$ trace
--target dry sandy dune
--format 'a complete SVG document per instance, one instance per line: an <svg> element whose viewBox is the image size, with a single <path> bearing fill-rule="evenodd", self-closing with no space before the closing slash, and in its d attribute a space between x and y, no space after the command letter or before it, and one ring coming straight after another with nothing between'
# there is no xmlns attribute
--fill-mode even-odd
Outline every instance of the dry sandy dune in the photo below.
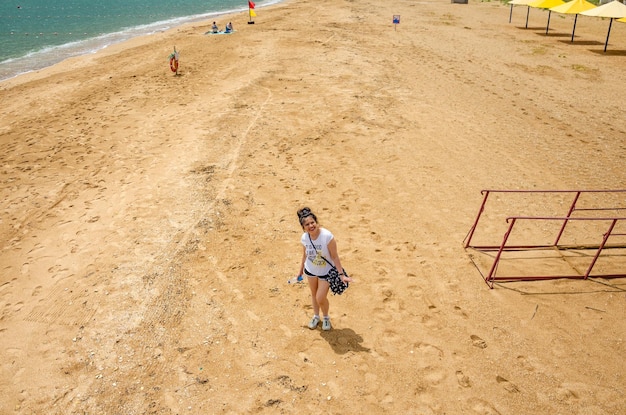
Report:
<svg viewBox="0 0 626 415"><path fill-rule="evenodd" d="M0 385L2 414L396 413L401 414L624 414L626 385L626 279L555 280L498 284L490 291L474 263L487 267L492 260L462 246L482 201L481 189L626 189L626 83L626 25L614 22L607 53L602 53L608 20L579 17L574 44L569 42L574 17L552 14L549 35L545 36L546 12L533 9L525 30L526 7L516 7L509 24L510 7L494 1L453 4L447 1L301 0L258 9L255 25L246 25L247 13L229 16L238 32L228 36L206 36L211 22L190 25L150 36L0 83L0 200ZM356 280L342 297L331 297L332 332L310 331L306 325L312 313L307 286L285 284L297 271L301 253L296 209L309 205L336 237L343 264ZM553 199L500 195L489 206L496 214L552 214L566 202ZM529 257L508 260L515 273L581 272L580 259ZM481 239L500 241L507 225L500 215L481 221ZM626 269L623 251L603 257L598 269ZM626 205L624 196L609 200L592 194L586 206ZM175 46L181 53L178 77L169 70L167 57ZM542 237L549 230L528 228L518 238ZM597 231L588 224L575 228L583 237ZM401 15L401 23L394 28L392 15Z"/></svg>

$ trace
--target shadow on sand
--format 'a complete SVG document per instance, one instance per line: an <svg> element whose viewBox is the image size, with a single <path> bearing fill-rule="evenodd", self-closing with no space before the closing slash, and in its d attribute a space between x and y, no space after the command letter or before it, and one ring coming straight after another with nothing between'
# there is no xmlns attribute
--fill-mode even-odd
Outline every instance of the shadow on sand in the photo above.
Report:
<svg viewBox="0 0 626 415"><path fill-rule="evenodd" d="M601 42L596 41L592 41L578 40L574 39L573 43L571 40L559 40L559 42L561 42L565 44L577 45L586 46L601 46L604 44Z"/></svg>
<svg viewBox="0 0 626 415"><path fill-rule="evenodd" d="M626 56L626 50L615 50L609 49L605 52L601 49L590 49L591 52L601 55L610 56Z"/></svg>
<svg viewBox="0 0 626 415"><path fill-rule="evenodd" d="M329 343L335 353L342 355L350 351L357 352L368 352L371 350L362 346L363 338L353 330L349 328L342 329L333 329L329 331L321 331L320 335Z"/></svg>
<svg viewBox="0 0 626 415"><path fill-rule="evenodd" d="M567 33L551 32L546 33L544 27L544 30L540 32L535 32L536 35L539 35L545 37L555 38L562 37L571 38L571 33Z"/></svg>

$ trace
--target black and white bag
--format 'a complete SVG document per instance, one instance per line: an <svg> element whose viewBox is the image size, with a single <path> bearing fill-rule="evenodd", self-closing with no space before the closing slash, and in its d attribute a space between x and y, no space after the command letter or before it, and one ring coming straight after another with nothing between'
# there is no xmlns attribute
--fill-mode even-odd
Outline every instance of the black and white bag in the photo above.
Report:
<svg viewBox="0 0 626 415"><path fill-rule="evenodd" d="M331 269L328 274L327 280L330 285L330 289L333 293L333 295L341 295L348 287L350 283L344 283L341 279L337 270L333 265ZM346 278L348 275L344 269L343 271Z"/></svg>

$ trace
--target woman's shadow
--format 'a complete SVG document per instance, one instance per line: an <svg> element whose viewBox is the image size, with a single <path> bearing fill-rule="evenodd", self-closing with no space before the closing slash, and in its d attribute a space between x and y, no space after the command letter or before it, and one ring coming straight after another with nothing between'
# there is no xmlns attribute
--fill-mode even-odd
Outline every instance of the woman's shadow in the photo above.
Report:
<svg viewBox="0 0 626 415"><path fill-rule="evenodd" d="M363 338L353 330L349 328L342 329L333 329L330 331L322 331L320 335L329 343L335 353L342 355L350 351L357 352L368 352L371 350L362 346Z"/></svg>

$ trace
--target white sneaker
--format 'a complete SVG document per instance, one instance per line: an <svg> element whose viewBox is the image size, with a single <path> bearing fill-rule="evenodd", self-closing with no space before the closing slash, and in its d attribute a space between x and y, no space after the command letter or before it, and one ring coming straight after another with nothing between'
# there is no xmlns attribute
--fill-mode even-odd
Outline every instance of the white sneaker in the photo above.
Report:
<svg viewBox="0 0 626 415"><path fill-rule="evenodd" d="M330 319L326 319L326 317L323 321L322 328L324 331L328 331L331 330L331 326Z"/></svg>
<svg viewBox="0 0 626 415"><path fill-rule="evenodd" d="M320 319L318 316L314 316L310 322L309 321L308 327L313 330L314 329L316 328L320 321Z"/></svg>

